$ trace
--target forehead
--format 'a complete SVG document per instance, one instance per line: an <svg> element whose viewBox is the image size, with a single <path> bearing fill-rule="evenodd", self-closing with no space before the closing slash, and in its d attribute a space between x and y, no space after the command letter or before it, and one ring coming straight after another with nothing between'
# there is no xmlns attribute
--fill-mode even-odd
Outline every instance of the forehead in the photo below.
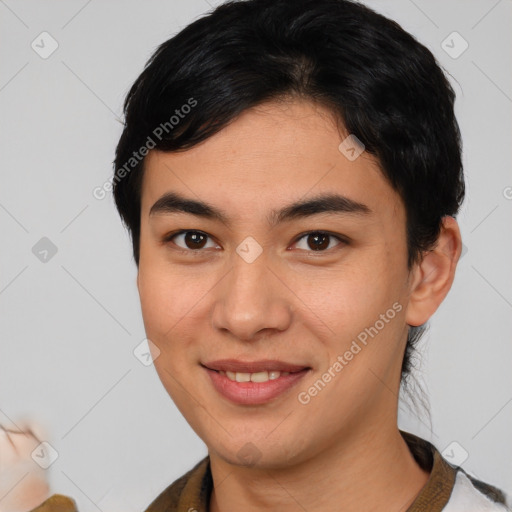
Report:
<svg viewBox="0 0 512 512"><path fill-rule="evenodd" d="M327 109L307 101L268 102L246 111L215 135L186 151L169 153L153 150L146 156L142 193L142 215L148 215L151 207L166 192L175 191L190 198L207 200L227 211L231 210L234 216L253 215L259 211L263 215L293 201L328 193L336 193L369 206L376 213L394 212L402 207L401 199L385 178L376 159L365 151L354 159L355 152L346 152L346 138L350 135L338 126L333 115Z"/></svg>

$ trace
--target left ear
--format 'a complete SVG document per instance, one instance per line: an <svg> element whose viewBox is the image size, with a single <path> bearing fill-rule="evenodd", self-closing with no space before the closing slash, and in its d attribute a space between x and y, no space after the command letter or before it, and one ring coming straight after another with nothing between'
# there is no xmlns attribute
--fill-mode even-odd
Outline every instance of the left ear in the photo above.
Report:
<svg viewBox="0 0 512 512"><path fill-rule="evenodd" d="M416 264L412 271L413 275L409 301L406 313L406 323L412 326L418 326L424 324L432 316L448 293L454 280L456 267L462 250L462 244L460 232L457 221L452 216L444 216L442 222L441 231L436 246L431 250L424 253L422 261Z"/></svg>

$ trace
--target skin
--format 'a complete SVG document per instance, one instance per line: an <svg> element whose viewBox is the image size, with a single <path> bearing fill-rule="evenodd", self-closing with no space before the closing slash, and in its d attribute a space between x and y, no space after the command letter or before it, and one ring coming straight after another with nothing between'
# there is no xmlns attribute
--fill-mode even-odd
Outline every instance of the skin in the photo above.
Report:
<svg viewBox="0 0 512 512"><path fill-rule="evenodd" d="M405 511L426 483L429 475L416 464L397 428L397 414L400 371L409 326L423 324L434 313L450 289L461 250L460 231L454 218L445 217L438 245L408 272L404 207L401 199L384 178L375 159L366 152L351 162L337 148L346 136L326 109L303 99L268 103L244 112L236 121L200 145L180 153L150 152L146 158L142 193L140 259L137 280L146 332L153 345L154 364L162 383L189 424L208 447L214 484L209 509L214 512L276 510L285 511ZM225 358L247 360L276 359L313 368L296 387L264 405L234 405L216 392L200 363ZM270 211L324 192L338 193L369 206L371 215L336 215L328 213L297 219L269 228L267 217ZM296 396L317 381L365 328L371 326L397 302L403 307L306 406ZM222 209L229 218L229 224L184 213L149 214L151 206L165 193L171 191ZM248 235L254 238L264 251L253 263L247 263L235 250ZM316 252L308 236L297 237L320 229L349 239L348 244L330 237L328 247ZM182 234L164 242L166 235L179 230L198 230L209 235L203 248L195 251ZM250 441L254 461L245 463L236 455Z"/></svg>

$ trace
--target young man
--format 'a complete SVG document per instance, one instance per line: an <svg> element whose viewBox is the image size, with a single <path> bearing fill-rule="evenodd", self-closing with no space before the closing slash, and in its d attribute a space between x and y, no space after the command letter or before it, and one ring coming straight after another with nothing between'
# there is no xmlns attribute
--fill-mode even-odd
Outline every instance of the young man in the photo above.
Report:
<svg viewBox="0 0 512 512"><path fill-rule="evenodd" d="M345 0L251 0L227 3L192 24L160 46L128 94L125 106L126 124L115 155L114 193L117 207L132 236L144 324L158 374L177 407L208 448L208 456L160 494L150 505L147 512L318 511L506 511L504 494L447 463L430 443L397 429L399 383L410 373L410 355L423 327L450 291L461 250L461 237L455 217L464 198L460 135L453 111L454 93L431 53L395 23L361 5ZM37 511L50 510L56 497L48 499Z"/></svg>

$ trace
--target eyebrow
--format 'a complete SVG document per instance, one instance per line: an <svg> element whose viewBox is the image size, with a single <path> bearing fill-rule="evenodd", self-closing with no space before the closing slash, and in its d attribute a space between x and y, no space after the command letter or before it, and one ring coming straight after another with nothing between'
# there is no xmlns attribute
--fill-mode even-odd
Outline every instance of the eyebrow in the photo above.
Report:
<svg viewBox="0 0 512 512"><path fill-rule="evenodd" d="M271 227L284 222L307 217L323 213L345 214L361 216L367 216L373 213L367 205L338 194L322 194L310 199L297 201L279 210L272 210L266 219ZM153 205L150 210L149 215L180 213L185 213L211 220L216 220L230 226L230 220L228 215L220 209L203 201L199 201L184 197L174 192L169 192L160 197Z"/></svg>

